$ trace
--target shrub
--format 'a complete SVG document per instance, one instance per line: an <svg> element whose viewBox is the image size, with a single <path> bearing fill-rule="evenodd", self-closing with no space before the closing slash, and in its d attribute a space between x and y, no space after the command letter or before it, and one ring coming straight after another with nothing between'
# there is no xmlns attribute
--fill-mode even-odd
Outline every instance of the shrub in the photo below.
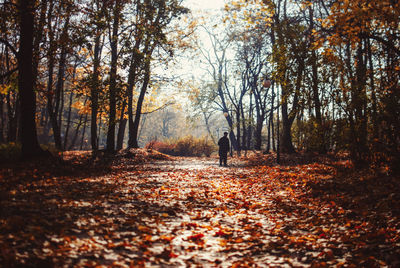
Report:
<svg viewBox="0 0 400 268"><path fill-rule="evenodd" d="M20 157L21 153L21 146L19 143L15 143L11 142L11 143L0 144L0 161L3 162L8 161L12 161L16 160Z"/></svg>
<svg viewBox="0 0 400 268"><path fill-rule="evenodd" d="M203 137L204 138L197 139L195 143L196 151L198 151L200 153L200 157L202 155L209 157L216 149L213 143Z"/></svg>
<svg viewBox="0 0 400 268"><path fill-rule="evenodd" d="M194 138L191 136L186 136L188 137L184 137L177 140L175 146L175 151L178 156L198 156L198 154L196 151L195 147L196 147Z"/></svg>
<svg viewBox="0 0 400 268"><path fill-rule="evenodd" d="M203 155L209 157L214 150L215 152L215 146L205 138L196 138L192 136L185 136L187 137L180 138L176 140L171 140L166 142L156 141L151 141L144 147L148 149L153 149L166 154L176 156L195 156L199 157Z"/></svg>
<svg viewBox="0 0 400 268"><path fill-rule="evenodd" d="M152 149L162 153L170 155L174 155L174 145L168 143L155 140L151 141L144 147L147 149Z"/></svg>

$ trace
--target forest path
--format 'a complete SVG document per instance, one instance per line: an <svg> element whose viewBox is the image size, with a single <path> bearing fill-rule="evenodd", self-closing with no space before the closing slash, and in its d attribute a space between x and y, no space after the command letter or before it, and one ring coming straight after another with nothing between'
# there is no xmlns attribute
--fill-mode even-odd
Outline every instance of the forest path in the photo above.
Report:
<svg viewBox="0 0 400 268"><path fill-rule="evenodd" d="M220 167L218 159L214 158L177 158L173 161L163 161L151 163L146 167L157 171L150 175L151 185L156 186L155 198L152 203L158 203L165 210L157 212L164 216L162 228L158 225L153 226L158 236L171 240L167 252L172 258L163 264L183 266L190 264L201 265L205 267L219 265L225 267L229 267L235 264L248 265L256 264L260 266L282 265L286 262L279 249L274 253L268 253L269 249L263 252L262 246L277 241L277 235L268 235L268 230L274 229L276 225L275 215L273 221L270 220L271 215L248 210L251 206L255 207L263 203L263 206L271 205L271 199L267 200L265 195L262 201L257 194L257 187L249 179L249 168L245 168L245 163L236 159L230 159L228 167ZM158 244L150 248L152 255L149 259L151 264L160 264L160 259L156 256L166 256L165 248Z"/></svg>
<svg viewBox="0 0 400 268"><path fill-rule="evenodd" d="M382 266L389 264L400 264L397 259L400 241L398 221L391 216L395 211L389 209L392 198L383 199L385 203L362 203L365 193L332 181L336 171L332 166L317 163L293 166L248 166L243 162L233 159L228 160L229 167L219 167L218 158L176 158L165 160L138 162L138 157L125 156L103 161L96 166L84 164L60 170L43 165L35 166L26 165L0 170L0 266L63 267L93 267L97 265L119 267L139 266L154 267L185 267L189 266L212 267L250 266L263 267L304 267L313 266L318 267L347 265ZM383 186L377 193L390 197L397 191L392 181L388 178L386 183L371 181L375 190ZM371 200L380 199L372 195ZM371 206L380 205L379 210Z"/></svg>

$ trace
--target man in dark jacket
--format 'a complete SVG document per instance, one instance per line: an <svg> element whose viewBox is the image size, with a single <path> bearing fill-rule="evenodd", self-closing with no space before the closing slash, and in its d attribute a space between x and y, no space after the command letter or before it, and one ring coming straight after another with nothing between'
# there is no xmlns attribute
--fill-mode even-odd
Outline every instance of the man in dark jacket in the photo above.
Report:
<svg viewBox="0 0 400 268"><path fill-rule="evenodd" d="M229 134L226 132L224 132L224 136L223 137L219 139L218 143L219 147L219 155L220 161L220 165L221 167L223 162L225 167L226 165L227 167L227 155L230 147L229 140L227 136Z"/></svg>

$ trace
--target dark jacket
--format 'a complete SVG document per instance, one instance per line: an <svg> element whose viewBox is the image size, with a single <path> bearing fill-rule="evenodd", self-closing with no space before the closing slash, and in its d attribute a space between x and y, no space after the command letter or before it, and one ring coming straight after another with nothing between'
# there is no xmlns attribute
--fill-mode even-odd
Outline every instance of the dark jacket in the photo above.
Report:
<svg viewBox="0 0 400 268"><path fill-rule="evenodd" d="M219 152L222 153L226 153L228 152L230 147L229 140L228 138L224 136L225 137L220 138L218 142L219 148Z"/></svg>

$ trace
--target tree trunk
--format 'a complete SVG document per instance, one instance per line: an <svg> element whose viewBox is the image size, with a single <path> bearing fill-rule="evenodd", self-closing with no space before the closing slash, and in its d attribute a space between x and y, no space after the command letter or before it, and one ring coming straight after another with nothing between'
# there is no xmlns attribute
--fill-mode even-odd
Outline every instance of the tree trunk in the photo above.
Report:
<svg viewBox="0 0 400 268"><path fill-rule="evenodd" d="M368 56L369 74L369 75L371 91L371 100L372 104L371 108L371 112L372 128L373 128L372 133L373 140L375 140L379 139L379 132L378 113L376 91L375 79L374 78L375 70L373 62L371 43L369 39L367 41Z"/></svg>
<svg viewBox="0 0 400 268"><path fill-rule="evenodd" d="M240 119L240 113L239 108L235 111L236 117L236 130L237 148L237 152L240 157L241 154L241 148L240 144L241 138Z"/></svg>
<svg viewBox="0 0 400 268"><path fill-rule="evenodd" d="M288 95L287 90L282 90L282 100L281 104L282 120L282 134L280 143L280 147L282 151L282 152L289 153L294 153L295 151L292 141L291 132L291 128L293 121L294 118L289 118L288 110L287 93Z"/></svg>
<svg viewBox="0 0 400 268"><path fill-rule="evenodd" d="M256 121L255 134L254 132L255 138L255 150L261 150L262 140L262 127L263 121L261 111L261 107L260 102L261 104L260 96L258 96L256 90L254 90L255 103L256 111Z"/></svg>
<svg viewBox="0 0 400 268"><path fill-rule="evenodd" d="M146 91L147 91L148 84L150 80L150 59L146 59L144 69L145 73L142 86L140 92L136 107L135 119L133 124L132 133L130 133L130 141L129 148L139 148L138 141L138 133L141 114Z"/></svg>
<svg viewBox="0 0 400 268"><path fill-rule="evenodd" d="M361 41L358 48L356 56L356 80L355 91L352 99L352 103L355 111L354 112L355 117L354 132L355 138L352 146L354 159L357 165L363 165L366 163L366 159L368 151L367 142L367 123L368 119L367 110L367 104L366 83L366 79L367 75L365 63L363 58L364 50L362 46L362 41Z"/></svg>
<svg viewBox="0 0 400 268"><path fill-rule="evenodd" d="M120 150L124 149L123 148L125 133L126 128L128 120L125 117L124 119L120 120L118 132L117 141L117 151Z"/></svg>
<svg viewBox="0 0 400 268"><path fill-rule="evenodd" d="M240 106L241 115L242 119L242 144L241 149L242 147L245 151L246 150L248 149L247 144L247 132L245 116L244 111L243 103L241 103Z"/></svg>
<svg viewBox="0 0 400 268"><path fill-rule="evenodd" d="M274 151L275 151L274 138L274 125L273 121L274 103L275 100L274 85L272 91L271 105L271 109L269 115L268 125L267 144L266 153L270 152L271 148L271 140L272 138L272 146ZM271 133L272 133L272 137L271 138Z"/></svg>
<svg viewBox="0 0 400 268"><path fill-rule="evenodd" d="M321 110L321 103L319 97L319 88L318 90L319 80L318 75L317 56L316 52L313 48L311 51L311 56L312 78L312 87L314 107L316 119L317 126L318 150L321 153L326 153L325 135L324 133ZM314 24L313 7L309 6L310 22L310 30L314 30ZM312 34L311 36L311 43L314 42Z"/></svg>
<svg viewBox="0 0 400 268"><path fill-rule="evenodd" d="M58 150L62 150L62 143L61 138L60 127L58 123L58 106L60 95L57 91L60 88L56 88L56 90L53 90L53 78L55 65L55 61L56 47L57 45L54 39L54 32L52 28L52 21L53 5L53 1L50 1L50 7L48 13L49 42L48 61L48 71L47 94L47 106L48 112L50 119L51 126L53 130L53 134L55 145Z"/></svg>
<svg viewBox="0 0 400 268"><path fill-rule="evenodd" d="M68 107L68 111L66 127L65 132L64 138L63 149L65 151L67 147L68 138L69 134L69 131L71 123L72 104L73 98L73 92L71 92L70 95Z"/></svg>
<svg viewBox="0 0 400 268"><path fill-rule="evenodd" d="M119 121L119 125L117 137L117 146L116 150L118 151L122 149L123 148L123 144L125 133L125 131L127 123L127 119L125 118L124 117L125 113L126 101L124 98L123 104L121 110L121 115Z"/></svg>
<svg viewBox="0 0 400 268"><path fill-rule="evenodd" d="M128 77L128 84L127 88L128 96L128 123L129 133L128 148L133 148L134 146L134 138L133 134L134 130L134 126L133 105L133 89L135 85L137 73L137 71L141 58L141 56L135 51L139 49L140 42L138 41L135 45L134 51L132 54Z"/></svg>
<svg viewBox="0 0 400 268"><path fill-rule="evenodd" d="M34 157L43 154L43 151L40 147L37 137L35 118L36 110L36 102L34 88L34 79L32 67L33 61L33 43L34 21L34 7L35 1L31 0L18 1L18 6L20 34L20 43L18 55L18 67L19 73L18 80L18 84L20 92L21 119L20 123L21 133L22 157L25 159Z"/></svg>
<svg viewBox="0 0 400 268"><path fill-rule="evenodd" d="M65 133L64 140L64 144L63 149L66 150L67 148L68 139L69 135L69 131L71 123L72 105L74 93L71 89L70 95L68 107L68 111L66 128ZM75 80L77 65L76 63L73 70L72 81L74 81ZM86 104L86 99L85 102Z"/></svg>
<svg viewBox="0 0 400 268"><path fill-rule="evenodd" d="M116 94L117 88L116 84L117 72L118 50L118 35L120 15L120 1L117 0L115 1L113 27L110 43L111 49L111 62L110 75L109 98L109 120L107 136L107 141L106 150L109 152L115 152L115 137L116 115Z"/></svg>
<svg viewBox="0 0 400 268"><path fill-rule="evenodd" d="M251 144L253 133L252 134L253 124L253 96L254 95L250 94L250 101L249 116L249 120L247 138L247 147L248 149L252 148L252 144Z"/></svg>
<svg viewBox="0 0 400 268"><path fill-rule="evenodd" d="M87 124L88 118L87 114L86 113L85 117L83 129L82 134L80 148L81 151L83 148L83 144L86 131ZM98 144L97 142L96 140L96 144Z"/></svg>
<svg viewBox="0 0 400 268"><path fill-rule="evenodd" d="M4 126L5 126L4 122L5 120L3 110L3 103L4 97L1 93L0 95L0 144L5 142L4 133Z"/></svg>
<svg viewBox="0 0 400 268"><path fill-rule="evenodd" d="M80 128L82 124L83 114L81 114L79 118L79 121L75 128L75 132L73 138L72 138L68 148L68 150L72 150L74 148L77 138L78 137ZM86 117L87 119L87 114Z"/></svg>
<svg viewBox="0 0 400 268"><path fill-rule="evenodd" d="M61 137L60 129L58 124L57 115L57 110L56 112L54 105L53 107L53 102L54 92L52 88L53 82L54 59L54 55L51 51L51 49L50 48L49 63L49 68L48 66L49 72L48 84L47 97L47 103L48 113L50 117L50 122L53 130L53 134L55 145L58 150L62 150ZM59 97L57 93L55 98Z"/></svg>
<svg viewBox="0 0 400 268"><path fill-rule="evenodd" d="M282 87L281 107L282 115L282 139L280 145L282 152L289 153L294 153L295 151L292 141L291 127L297 114L299 98L299 94L302 82L304 70L304 65L305 63L303 58L299 55L298 59L297 76L295 84L294 93L292 104L292 108L289 115L288 110L288 97L290 92L288 88Z"/></svg>
<svg viewBox="0 0 400 268"><path fill-rule="evenodd" d="M257 114L256 122L255 137L255 150L261 150L262 140L262 129L263 119L262 121L261 116L258 111Z"/></svg>
<svg viewBox="0 0 400 268"><path fill-rule="evenodd" d="M99 79L100 57L100 49L101 51L100 42L100 30L97 31L95 39L94 54L93 71L93 75L91 83L91 138L90 136L91 142L91 146L93 151L97 151L98 149L97 123L98 110L99 88L100 84ZM82 148L82 143L81 146Z"/></svg>

